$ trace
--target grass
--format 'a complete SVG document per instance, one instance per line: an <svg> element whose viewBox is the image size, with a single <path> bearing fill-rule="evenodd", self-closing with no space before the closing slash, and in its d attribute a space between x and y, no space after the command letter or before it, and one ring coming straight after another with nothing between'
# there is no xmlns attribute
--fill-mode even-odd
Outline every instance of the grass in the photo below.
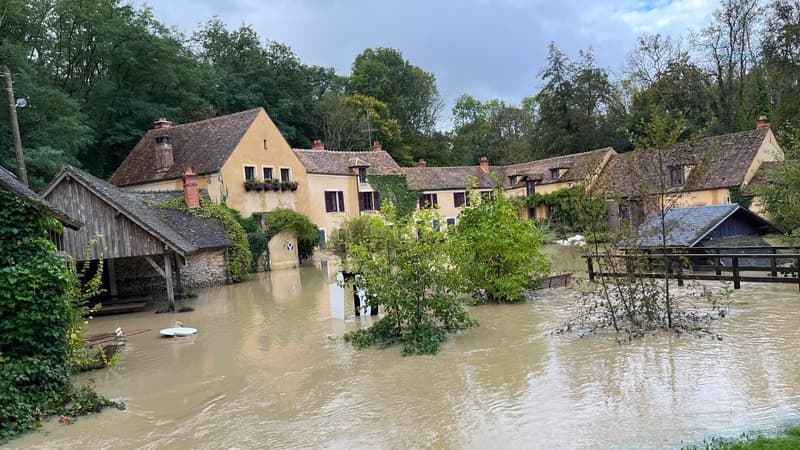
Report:
<svg viewBox="0 0 800 450"><path fill-rule="evenodd" d="M744 433L740 439L730 439L714 438L699 446L687 447L686 450L791 450L800 449L800 426L794 426L788 428L774 436L770 437L757 433Z"/></svg>

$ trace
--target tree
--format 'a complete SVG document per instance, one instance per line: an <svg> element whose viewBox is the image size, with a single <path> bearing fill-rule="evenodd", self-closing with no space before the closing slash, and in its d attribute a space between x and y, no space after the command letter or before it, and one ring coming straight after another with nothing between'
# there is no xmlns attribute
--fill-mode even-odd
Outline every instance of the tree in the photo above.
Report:
<svg viewBox="0 0 800 450"><path fill-rule="evenodd" d="M404 355L436 353L448 333L468 328L474 325L460 299L465 281L450 259L444 232L433 226L433 221L442 219L432 210L422 210L405 218L395 217L393 207L383 207L380 215L370 215L350 220L345 228L359 229L357 233L340 232L338 236L357 236L358 240L346 242L345 247L348 257L345 263L348 270L357 274L352 283L354 289L367 291L369 305L381 307L385 312L384 317L372 327L347 333L343 338L359 348L367 347L378 342L385 345L402 343Z"/></svg>
<svg viewBox="0 0 800 450"><path fill-rule="evenodd" d="M800 16L800 0L775 0L769 6L767 14L765 35L761 45L763 63L773 114L772 119L774 123L780 124L789 123L796 127L800 127L800 86L797 81L800 77Z"/></svg>
<svg viewBox="0 0 800 450"><path fill-rule="evenodd" d="M398 50L387 48L368 48L356 57L352 65L349 87L351 93L363 94L378 99L387 105L392 117L397 119L404 136L414 134L426 134L432 132L442 105L434 75L404 60L402 53Z"/></svg>
<svg viewBox="0 0 800 450"><path fill-rule="evenodd" d="M482 197L473 190L469 190L468 194L471 198L471 205L463 211L450 238L452 242L453 258L461 271L469 290L481 300L491 302L513 302L525 300L524 290L534 287L549 270L549 264L543 254L538 251L542 244L542 233L532 221L524 221L519 219L519 209L503 193L500 180L496 180L496 186L490 198Z"/></svg>
<svg viewBox="0 0 800 450"><path fill-rule="evenodd" d="M771 173L769 185L763 188L764 208L771 218L785 230L789 233L794 232L795 237L799 237L797 231L800 227L800 183L800 129L788 125L779 135L784 144L787 160Z"/></svg>

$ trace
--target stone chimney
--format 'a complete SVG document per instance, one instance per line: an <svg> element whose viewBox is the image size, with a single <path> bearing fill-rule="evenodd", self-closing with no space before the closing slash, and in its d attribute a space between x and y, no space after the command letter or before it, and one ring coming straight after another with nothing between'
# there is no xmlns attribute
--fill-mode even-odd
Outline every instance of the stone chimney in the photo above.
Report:
<svg viewBox="0 0 800 450"><path fill-rule="evenodd" d="M480 158L480 166L481 170L485 173L489 173L489 162L488 157L484 156Z"/></svg>
<svg viewBox="0 0 800 450"><path fill-rule="evenodd" d="M172 124L167 118L163 118L163 117L158 119L158 120L154 122L154 129L157 129L168 128L172 126Z"/></svg>
<svg viewBox="0 0 800 450"><path fill-rule="evenodd" d="M770 128L771 124L770 121L766 115L760 115L757 121L756 122L756 129L769 128Z"/></svg>
<svg viewBox="0 0 800 450"><path fill-rule="evenodd" d="M155 143L154 147L156 167L157 171L162 172L166 171L174 164L173 153L173 148L170 142L170 136L165 134L155 137Z"/></svg>
<svg viewBox="0 0 800 450"><path fill-rule="evenodd" d="M312 150L325 150L323 142L319 139L314 139L313 143L312 144Z"/></svg>
<svg viewBox="0 0 800 450"><path fill-rule="evenodd" d="M417 163L417 167L425 167L427 166L427 162L423 159L419 159L419 161Z"/></svg>
<svg viewBox="0 0 800 450"><path fill-rule="evenodd" d="M182 177L183 183L184 199L188 208L195 209L200 206L199 191L197 179L197 175L193 171L191 167L186 167Z"/></svg>
<svg viewBox="0 0 800 450"><path fill-rule="evenodd" d="M378 140L372 142L372 150L375 151L381 151L382 149L380 141L376 141Z"/></svg>

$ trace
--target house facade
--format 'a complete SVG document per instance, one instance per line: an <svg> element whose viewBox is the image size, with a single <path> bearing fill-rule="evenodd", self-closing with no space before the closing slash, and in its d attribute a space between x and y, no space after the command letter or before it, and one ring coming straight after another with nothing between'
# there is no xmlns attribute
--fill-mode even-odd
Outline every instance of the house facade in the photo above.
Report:
<svg viewBox="0 0 800 450"><path fill-rule="evenodd" d="M309 200L306 170L263 108L259 108L183 125L173 125L165 119L159 119L152 130L148 131L110 179L112 184L135 191L179 191L183 189L181 174L184 168L190 166L197 172L199 188L205 190L213 201L225 203L246 217L257 212L267 212L280 207L303 211Z"/></svg>

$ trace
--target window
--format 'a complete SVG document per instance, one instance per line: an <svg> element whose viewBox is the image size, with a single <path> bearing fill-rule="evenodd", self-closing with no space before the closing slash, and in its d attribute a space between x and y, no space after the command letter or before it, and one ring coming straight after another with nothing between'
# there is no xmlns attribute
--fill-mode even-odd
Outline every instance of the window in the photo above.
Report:
<svg viewBox="0 0 800 450"><path fill-rule="evenodd" d="M358 170L358 179L359 183L367 183L367 169L363 167L359 167Z"/></svg>
<svg viewBox="0 0 800 450"><path fill-rule="evenodd" d="M552 168L554 169L550 169L550 179L554 181L559 179L560 175L560 169L556 168Z"/></svg>
<svg viewBox="0 0 800 450"><path fill-rule="evenodd" d="M456 219L454 218L447 218L446 221L448 228L452 227L456 225Z"/></svg>
<svg viewBox="0 0 800 450"><path fill-rule="evenodd" d="M324 245L326 242L326 233L325 229L321 228L319 230L319 242L320 246Z"/></svg>
<svg viewBox="0 0 800 450"><path fill-rule="evenodd" d="M264 167L262 168L263 172L263 178L266 182L274 178L273 169L272 167Z"/></svg>
<svg viewBox="0 0 800 450"><path fill-rule="evenodd" d="M432 222L432 226L435 231L438 232L440 231L440 223L438 219L433 219Z"/></svg>
<svg viewBox="0 0 800 450"><path fill-rule="evenodd" d="M467 197L465 192L455 192L453 195L454 201L454 205L456 208L464 206L469 206L469 198Z"/></svg>
<svg viewBox="0 0 800 450"><path fill-rule="evenodd" d="M342 191L325 191L325 204L326 212L345 212L344 196Z"/></svg>
<svg viewBox="0 0 800 450"><path fill-rule="evenodd" d="M671 187L681 186L685 183L683 165L676 165L674 166L669 166L669 179Z"/></svg>
<svg viewBox="0 0 800 450"><path fill-rule="evenodd" d="M536 220L537 218L536 208L535 207L532 207L528 208L528 218L531 220Z"/></svg>
<svg viewBox="0 0 800 450"><path fill-rule="evenodd" d="M526 183L526 195L529 196L533 195L535 192L535 181L531 180L527 180Z"/></svg>
<svg viewBox="0 0 800 450"><path fill-rule="evenodd" d="M482 199L485 200L490 200L493 198L493 194L492 191L481 191L480 194Z"/></svg>
<svg viewBox="0 0 800 450"><path fill-rule="evenodd" d="M255 179L255 166L245 166L244 168L245 180L248 181L254 181Z"/></svg>
<svg viewBox="0 0 800 450"><path fill-rule="evenodd" d="M420 209L434 208L438 208L438 194L421 194L419 200L419 205Z"/></svg>
<svg viewBox="0 0 800 450"><path fill-rule="evenodd" d="M290 169L288 168L281 168L280 170L281 182L286 182L290 181Z"/></svg>
<svg viewBox="0 0 800 450"><path fill-rule="evenodd" d="M359 192L359 211L365 211L380 210L380 192Z"/></svg>
<svg viewBox="0 0 800 450"><path fill-rule="evenodd" d="M515 185L517 182L517 178L519 178L515 175L511 175L510 177L509 175L509 182L511 186Z"/></svg>

